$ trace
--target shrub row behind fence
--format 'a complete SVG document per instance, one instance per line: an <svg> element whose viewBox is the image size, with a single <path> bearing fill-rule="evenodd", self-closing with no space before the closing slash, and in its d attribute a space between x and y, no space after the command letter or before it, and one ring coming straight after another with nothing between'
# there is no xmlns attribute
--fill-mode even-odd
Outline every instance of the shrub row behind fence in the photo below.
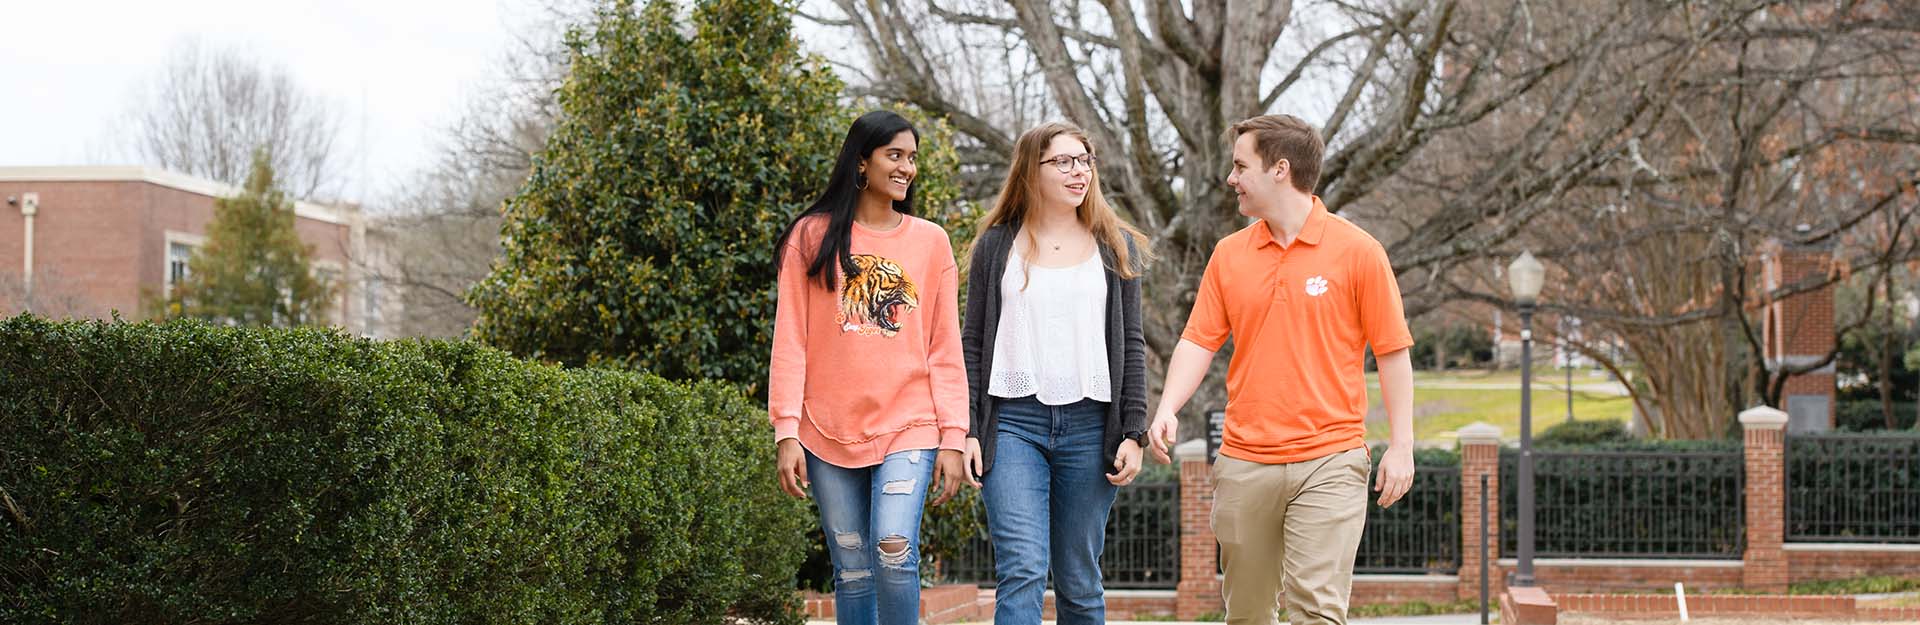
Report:
<svg viewBox="0 0 1920 625"><path fill-rule="evenodd" d="M1895 432L1880 434L1789 435L1786 448L1786 539L1790 541L1847 542L1920 542L1920 434Z"/></svg>

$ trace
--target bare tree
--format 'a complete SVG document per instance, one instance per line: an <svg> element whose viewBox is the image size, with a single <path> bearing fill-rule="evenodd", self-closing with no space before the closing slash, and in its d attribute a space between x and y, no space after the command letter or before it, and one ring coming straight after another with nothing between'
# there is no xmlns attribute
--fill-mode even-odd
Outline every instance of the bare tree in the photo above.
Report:
<svg viewBox="0 0 1920 625"><path fill-rule="evenodd" d="M281 173L286 190L298 198L317 198L339 191L337 143L340 126L340 114L331 102L301 88L284 68L269 68L240 50L231 48L210 48L195 40L186 40L173 50L158 74L138 91L126 116L125 149L147 163L237 186L244 185L256 150L267 150L274 170Z"/></svg>
<svg viewBox="0 0 1920 625"><path fill-rule="evenodd" d="M1667 250L1707 251L1704 277L1673 287L1701 307L1621 309L1560 303L1551 313L1661 327L1705 322L1725 344L1739 340L1744 302L1738 294L1749 244L1787 219L1749 220L1756 207L1773 206L1752 173L1834 146L1873 143L1912 148L1916 115L1820 116L1849 81L1876 80L1879 89L1920 73L1913 52L1914 18L1887 2L1822 3L1774 1L1592 3L1569 0L1448 1L1394 0L1295 3L1284 0L1096 0L830 0L839 14L820 18L848 30L860 45L869 91L945 114L982 146L979 164L999 167L1018 128L976 102L976 82L947 80L951 59L968 53L962 42L1016 41L1059 113L1091 131L1117 202L1166 254L1149 278L1147 341L1157 356L1171 353L1213 243L1242 224L1223 185L1228 159L1227 124L1265 112L1292 111L1319 122L1330 148L1317 192L1331 209L1363 224L1388 247L1412 316L1461 299L1501 304L1503 289L1489 289L1491 261L1555 243L1569 205L1604 206L1598 197L1623 193L1652 217L1637 228L1697 234L1701 241L1661 240ZM1667 216L1656 200L1674 197L1681 182L1711 187L1716 194L1687 195L1693 213ZM1724 404L1725 374L1714 384L1679 381L1658 392L1718 395ZM1704 118L1720 123L1712 132L1690 133ZM1880 172L1899 168L1896 160L1865 164ZM1194 406L1219 405L1219 397L1201 395ZM1619 248L1596 247L1590 254L1605 257Z"/></svg>
<svg viewBox="0 0 1920 625"><path fill-rule="evenodd" d="M110 314L112 310L82 293L78 287L80 283L56 268L39 268L30 287L22 274L13 272L0 272L0 310L0 315L11 316L18 313L31 313L42 317L54 319L77 318L99 318Z"/></svg>
<svg viewBox="0 0 1920 625"><path fill-rule="evenodd" d="M1917 31L1886 3L1860 2L1825 6L1806 3L1753 3L1731 18L1723 32L1702 43L1673 83L1660 114L1625 145L1625 152L1557 194L1558 203L1490 253L1504 259L1529 246L1555 270L1556 286L1543 296L1548 314L1577 316L1604 339L1618 339L1630 363L1593 344L1575 346L1628 380L1636 403L1658 434L1682 439L1723 435L1737 410L1755 403L1778 405L1786 378L1831 364L1833 352L1818 362L1784 365L1762 359L1760 314L1769 303L1828 286L1857 272L1884 272L1916 257L1914 225L1920 206L1911 189L1920 173L1920 152L1915 149ZM1765 256L1787 246L1830 249L1830 269L1809 280L1781 285L1763 285L1756 272ZM1497 305L1505 290L1484 271L1454 271L1435 278L1440 293ZM1681 32L1665 22L1648 31L1645 41L1680 40ZM1570 124L1605 123L1612 111L1604 109L1568 120ZM1841 335L1859 330L1868 316L1836 320ZM1471 148L1456 151L1467 171L1484 166ZM1429 171L1418 178L1440 181L1450 176ZM1636 71L1607 80L1633 81Z"/></svg>
<svg viewBox="0 0 1920 625"><path fill-rule="evenodd" d="M398 306L383 306L381 323L396 335L450 337L465 335L477 313L464 299L469 288L487 276L500 248L501 203L516 191L530 173L534 157L556 125L560 109L553 95L567 74L569 54L563 40L568 28L591 16L592 3L565 0L536 7L533 14L520 17L519 39L496 61L497 78L467 98L463 114L444 131L437 160L408 179L389 210L370 227L369 257L356 261L386 296L398 296Z"/></svg>

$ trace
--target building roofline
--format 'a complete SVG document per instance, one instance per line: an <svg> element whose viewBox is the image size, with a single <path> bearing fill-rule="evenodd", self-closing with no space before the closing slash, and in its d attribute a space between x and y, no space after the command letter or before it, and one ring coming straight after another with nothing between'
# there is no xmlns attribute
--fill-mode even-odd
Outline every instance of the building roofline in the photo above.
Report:
<svg viewBox="0 0 1920 625"><path fill-rule="evenodd" d="M0 166L0 182L143 182L215 198L233 197L241 193L241 188L169 170L139 166L91 166ZM301 200L294 200L296 216L332 224L345 225L351 222L358 209L348 206L339 206Z"/></svg>

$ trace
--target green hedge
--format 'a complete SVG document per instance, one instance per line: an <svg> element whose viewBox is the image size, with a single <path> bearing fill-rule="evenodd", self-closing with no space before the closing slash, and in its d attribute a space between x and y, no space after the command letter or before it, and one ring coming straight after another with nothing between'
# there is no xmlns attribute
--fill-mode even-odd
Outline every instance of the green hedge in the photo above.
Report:
<svg viewBox="0 0 1920 625"><path fill-rule="evenodd" d="M0 622L138 623L550 623L800 621L791 581L805 547L798 539L810 522L803 503L777 495L763 413L733 388L716 384L683 385L632 373L564 369L518 360L496 350L455 342L373 342L327 331L234 329L195 323L48 322L24 316L0 322L0 583Z"/></svg>
<svg viewBox="0 0 1920 625"><path fill-rule="evenodd" d="M1884 432L1865 434L1791 435L1786 438L1785 465L1787 494L1786 529L1788 540L1864 542L1920 542L1920 481L1920 433L1908 431Z"/></svg>
<svg viewBox="0 0 1920 625"><path fill-rule="evenodd" d="M1843 432L1866 432L1887 431L1882 403L1878 400L1844 400L1836 401L1836 430ZM1909 430L1913 428L1916 416L1915 402L1897 401L1893 405L1896 430Z"/></svg>
<svg viewBox="0 0 1920 625"><path fill-rule="evenodd" d="M1699 440L1681 441L1631 440L1576 445L1542 446L1535 451L1536 547L1539 557L1608 557L1739 558L1743 550L1744 458L1739 440ZM1517 551L1518 487L1518 450L1507 446L1501 450L1500 478L1502 554Z"/></svg>
<svg viewBox="0 0 1920 625"><path fill-rule="evenodd" d="M1543 447L1570 446L1578 446L1611 443L1625 443L1633 440L1626 430L1624 422L1610 420L1576 420L1553 425L1541 434L1537 442Z"/></svg>

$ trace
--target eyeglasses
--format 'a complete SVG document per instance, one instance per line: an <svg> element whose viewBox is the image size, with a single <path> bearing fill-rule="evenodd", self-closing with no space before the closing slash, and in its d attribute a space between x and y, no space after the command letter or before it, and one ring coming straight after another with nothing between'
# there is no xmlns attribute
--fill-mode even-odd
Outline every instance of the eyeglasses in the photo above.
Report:
<svg viewBox="0 0 1920 625"><path fill-rule="evenodd" d="M1061 173L1069 173L1073 171L1076 164L1084 166L1091 172L1097 162L1097 158L1091 153L1086 153L1078 156L1057 156L1053 158L1039 161L1044 164L1052 164Z"/></svg>

